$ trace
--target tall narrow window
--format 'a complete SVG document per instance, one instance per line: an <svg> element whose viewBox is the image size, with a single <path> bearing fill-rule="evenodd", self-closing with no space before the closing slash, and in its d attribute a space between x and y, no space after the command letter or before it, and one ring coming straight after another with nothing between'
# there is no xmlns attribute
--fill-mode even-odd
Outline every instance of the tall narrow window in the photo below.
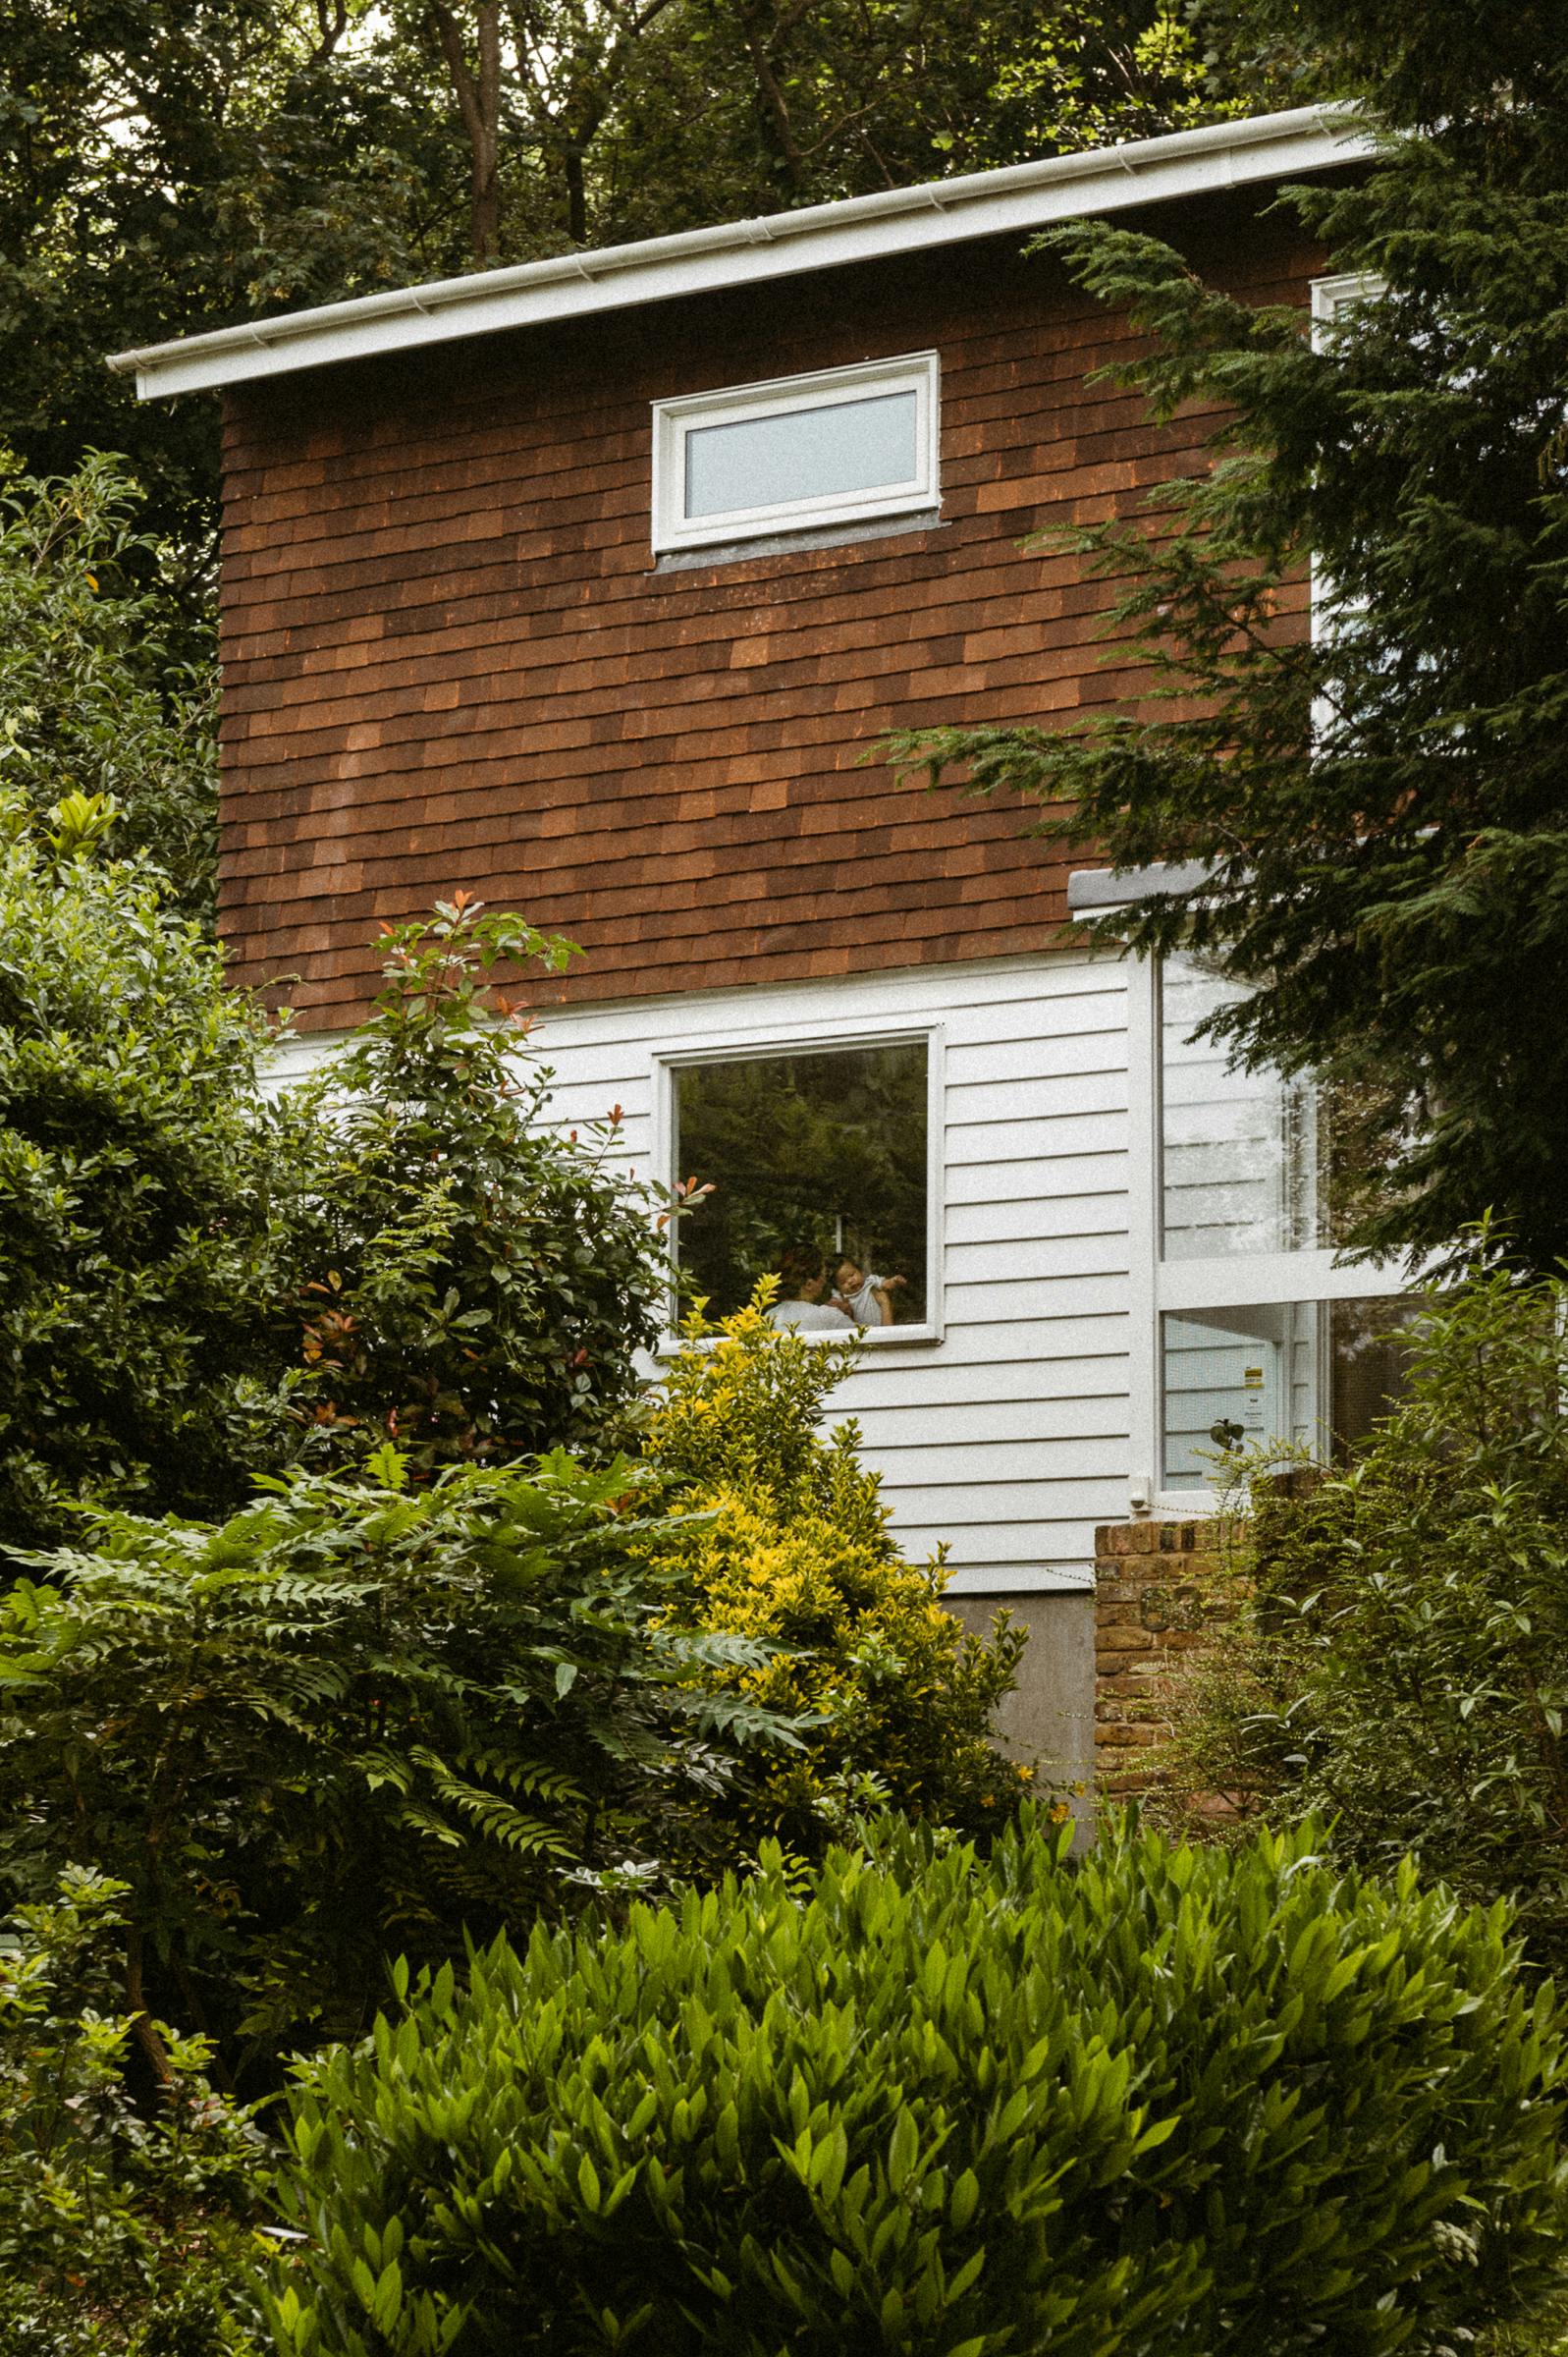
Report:
<svg viewBox="0 0 1568 2357"><path fill-rule="evenodd" d="M674 1070L676 1169L714 1190L679 1221L678 1265L717 1317L743 1306L761 1276L784 1271L790 1285L809 1273L808 1291L816 1301L850 1303L839 1315L872 1331L926 1326L931 1308L929 1260L928 1045L922 1040L689 1063Z"/></svg>
<svg viewBox="0 0 1568 2357"><path fill-rule="evenodd" d="M671 551L937 509L938 363L933 352L655 403L653 538L656 551Z"/></svg>
<svg viewBox="0 0 1568 2357"><path fill-rule="evenodd" d="M1169 959L1160 978L1157 1027L1160 1116L1157 1199L1156 1305L1159 1325L1161 1488L1173 1493L1210 1488L1225 1451L1255 1444L1297 1445L1325 1457L1362 1437L1397 1395L1405 1361L1399 1331L1412 1313L1411 1301L1389 1291L1388 1272L1336 1260L1358 1180L1340 1150L1331 1103L1304 1080L1230 1068L1223 1046L1196 1033L1203 1019L1243 994L1196 958Z"/></svg>

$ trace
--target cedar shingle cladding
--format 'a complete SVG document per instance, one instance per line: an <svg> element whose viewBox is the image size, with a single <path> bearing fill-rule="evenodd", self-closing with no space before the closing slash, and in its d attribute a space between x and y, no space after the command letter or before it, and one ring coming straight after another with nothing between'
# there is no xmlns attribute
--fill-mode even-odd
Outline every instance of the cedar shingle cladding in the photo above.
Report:
<svg viewBox="0 0 1568 2357"><path fill-rule="evenodd" d="M1024 533L1136 502L1197 444L1199 419L1157 432L1125 393L1085 383L1120 334L1044 259L1023 260L1012 241L917 255L289 378L230 396L223 612L225 681L222 919L241 982L275 985L307 1029L352 1020L374 975L376 920L412 912L460 885L583 943L565 995L600 999L1005 955L1040 948L1065 913L1063 863L1021 836L1017 810L897 785L861 753L889 726L1075 713L1117 692L1094 643L1097 591L1070 563L1021 553ZM860 543L659 573L649 550L650 400L934 346L943 356L943 524ZM1302 299L1312 258L1284 227L1229 202L1162 221L1255 300Z"/></svg>

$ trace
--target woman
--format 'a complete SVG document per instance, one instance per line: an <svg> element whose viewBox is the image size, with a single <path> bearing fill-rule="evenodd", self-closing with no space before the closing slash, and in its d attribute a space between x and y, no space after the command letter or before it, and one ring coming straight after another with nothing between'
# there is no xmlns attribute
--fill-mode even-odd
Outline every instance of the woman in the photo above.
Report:
<svg viewBox="0 0 1568 2357"><path fill-rule="evenodd" d="M782 1257L780 1295L764 1314L776 1326L801 1331L859 1331L853 1318L821 1299L829 1282L825 1253L802 1245L790 1245Z"/></svg>

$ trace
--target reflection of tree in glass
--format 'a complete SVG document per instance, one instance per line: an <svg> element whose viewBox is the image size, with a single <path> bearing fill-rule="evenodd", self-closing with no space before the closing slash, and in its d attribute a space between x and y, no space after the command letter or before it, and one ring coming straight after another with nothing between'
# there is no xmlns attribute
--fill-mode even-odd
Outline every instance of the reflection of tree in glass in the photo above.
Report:
<svg viewBox="0 0 1568 2357"><path fill-rule="evenodd" d="M894 1295L899 1322L920 1322L926 1314L926 1050L919 1044L709 1064L685 1069L677 1076L679 1169L713 1182L716 1191L680 1232L681 1266L720 1315L742 1306L760 1276L779 1269L784 1247L797 1242L821 1249L830 1260L844 1251L870 1272L904 1275L908 1288Z"/></svg>

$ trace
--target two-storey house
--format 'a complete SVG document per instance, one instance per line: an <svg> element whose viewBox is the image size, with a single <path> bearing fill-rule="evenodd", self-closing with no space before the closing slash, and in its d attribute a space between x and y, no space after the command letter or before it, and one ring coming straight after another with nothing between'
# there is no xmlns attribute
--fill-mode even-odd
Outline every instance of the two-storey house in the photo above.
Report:
<svg viewBox="0 0 1568 2357"><path fill-rule="evenodd" d="M376 968L375 926L462 887L574 938L587 954L548 995L538 1038L568 1124L622 1108L624 1164L667 1180L695 1173L717 1190L680 1243L717 1310L735 1305L763 1269L827 1262L830 1287L895 1276L838 1405L856 1417L909 1551L950 1545L956 1608L979 1618L1006 1600L1034 1626L1023 1720L1044 1749L1084 1758L1093 1650L1094 1524L1202 1505L1217 1429L1319 1438L1366 1419L1391 1379L1365 1270L1338 1268L1317 1208L1321 1146L1310 1096L1227 1072L1188 1037L1215 985L1191 966L1162 976L1072 943L1070 911L1138 889L1031 842L1024 811L896 782L872 749L891 727L1081 715L1130 687L1100 656L1101 587L1021 544L1040 528L1137 505L1202 450L1204 416L1153 427L1136 398L1098 377L1129 334L1028 244L1051 222L1096 212L1147 223L1250 301L1311 303L1322 261L1274 195L1280 182L1355 166L1351 128L1300 111L381 295L119 356L148 398L221 391L227 408L221 922L238 980L287 997L310 1056L362 1010Z"/></svg>

